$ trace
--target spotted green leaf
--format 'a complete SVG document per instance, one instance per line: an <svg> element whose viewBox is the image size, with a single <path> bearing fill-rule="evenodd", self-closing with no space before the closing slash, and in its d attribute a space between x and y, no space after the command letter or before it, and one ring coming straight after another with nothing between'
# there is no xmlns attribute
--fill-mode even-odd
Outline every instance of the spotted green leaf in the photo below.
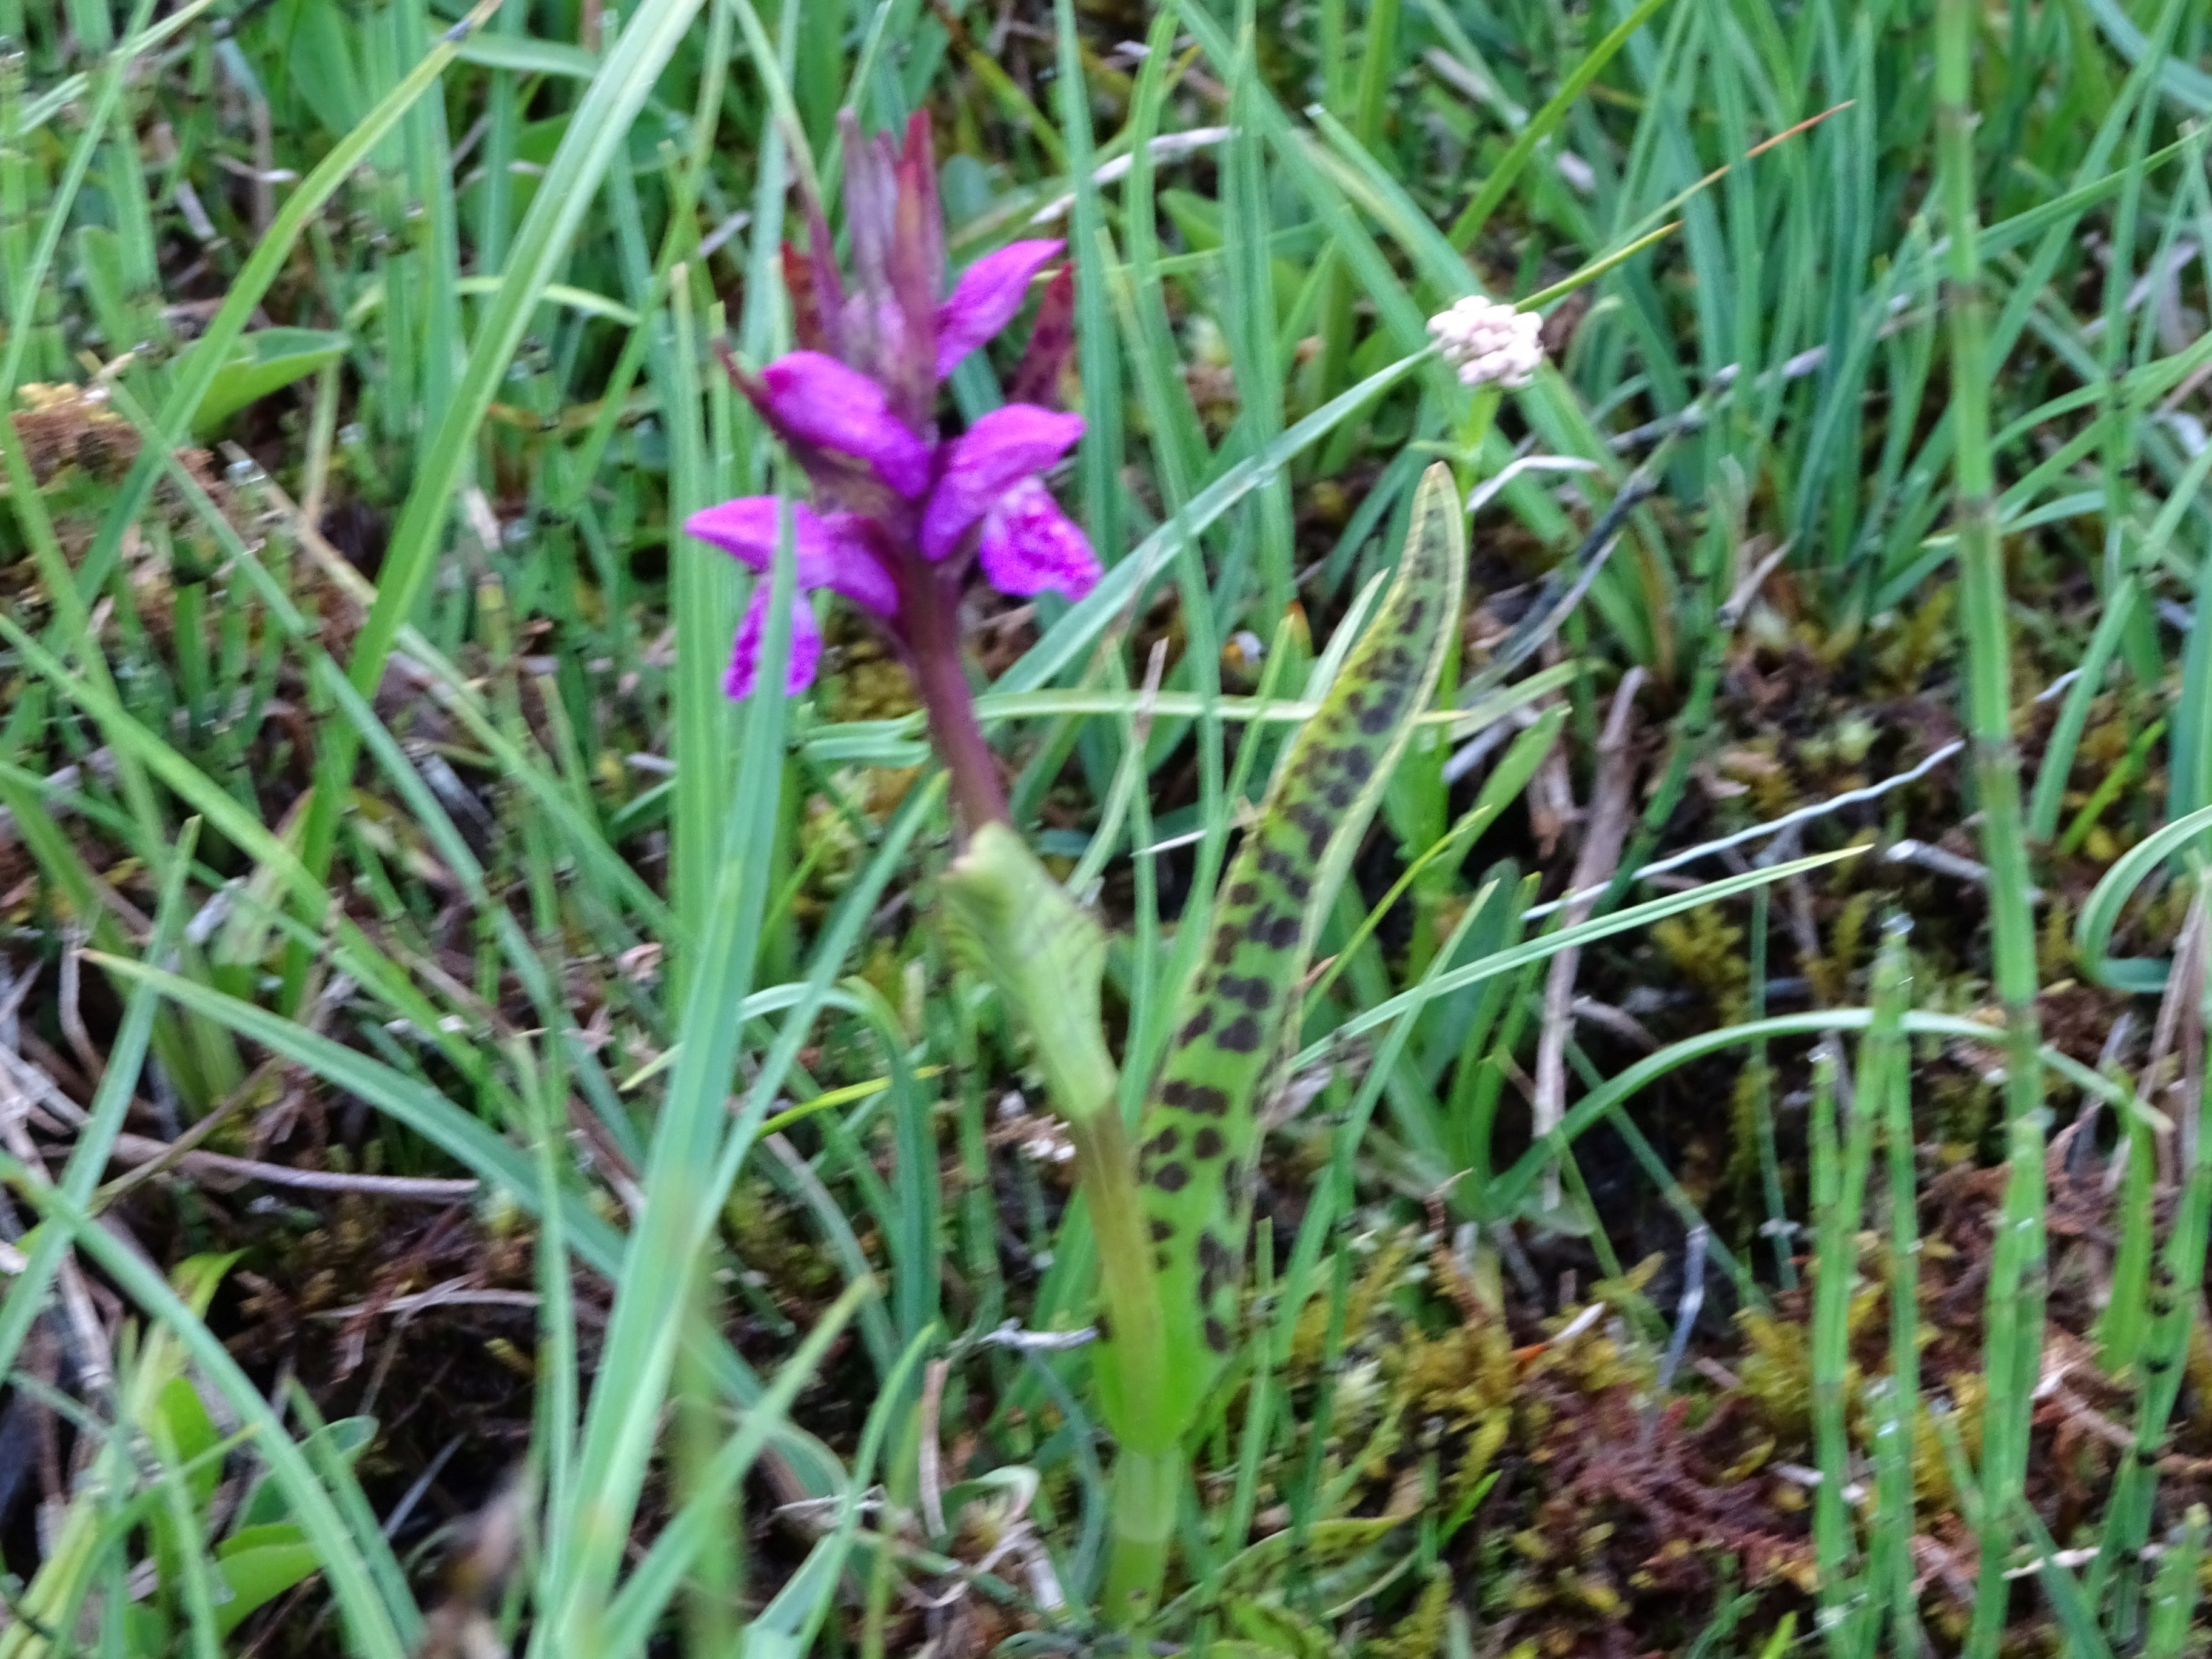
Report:
<svg viewBox="0 0 2212 1659"><path fill-rule="evenodd" d="M1178 1433L1187 1429L1230 1350L1259 1139L1255 1100L1294 1036L1299 985L1320 926L1391 772L1431 696L1460 608L1466 556L1463 524L1448 468L1431 466L1418 491L1407 542L1393 584L1316 713L1300 731L1224 878L1204 958L1182 996L1176 1028L1147 1108L1139 1162L1168 1347L1176 1371L1168 1401Z"/></svg>

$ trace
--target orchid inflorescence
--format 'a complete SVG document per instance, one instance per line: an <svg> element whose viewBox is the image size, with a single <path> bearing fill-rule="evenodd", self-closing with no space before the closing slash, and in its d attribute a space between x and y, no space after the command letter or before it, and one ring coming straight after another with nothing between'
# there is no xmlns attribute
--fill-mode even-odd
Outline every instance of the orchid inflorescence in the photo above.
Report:
<svg viewBox="0 0 2212 1659"><path fill-rule="evenodd" d="M946 665L933 659L958 648L952 618L970 568L1001 594L1083 596L1097 581L1101 567L1084 532L1063 514L1042 480L1082 436L1083 418L1024 399L989 410L954 437L940 437L935 417L941 385L958 365L1013 320L1034 278L1062 249L1059 240L1018 240L975 260L945 293L945 257L928 120L917 112L898 148L886 137L862 138L849 112L844 118L847 224L854 269L853 290L845 288L820 203L808 202L809 246L785 246L784 269L799 346L756 374L731 365L738 384L809 478L813 500L790 505L796 584L785 690L794 695L813 682L823 642L808 595L827 588L873 617L916 672L926 702ZM762 572L769 569L780 533L777 496L738 497L691 515L684 528ZM1049 292L1012 390L1032 397L1049 391L1071 343L1072 287L1064 270ZM768 598L760 583L739 628L725 685L733 699L748 696L756 680Z"/></svg>

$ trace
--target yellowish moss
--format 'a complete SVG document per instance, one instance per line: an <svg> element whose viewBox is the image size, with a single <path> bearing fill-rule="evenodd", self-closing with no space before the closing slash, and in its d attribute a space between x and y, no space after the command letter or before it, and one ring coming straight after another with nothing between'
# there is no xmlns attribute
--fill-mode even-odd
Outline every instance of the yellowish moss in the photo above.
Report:
<svg viewBox="0 0 2212 1659"><path fill-rule="evenodd" d="M1729 919L1720 905L1705 905L1656 923L1651 930L1654 943L1674 969L1709 997L1725 1024L1739 1018L1749 982L1742 928Z"/></svg>
<svg viewBox="0 0 2212 1659"><path fill-rule="evenodd" d="M1547 1564L1554 1558L1556 1552L1553 1543L1546 1534L1534 1528L1525 1528L1514 1533L1511 1540L1514 1548L1530 1563L1540 1565Z"/></svg>
<svg viewBox="0 0 2212 1659"><path fill-rule="evenodd" d="M1891 612L1882 619L1881 641L1873 653L1873 666L1881 690L1888 696L1905 696L1917 689L1934 665L1950 659L1954 644L1950 623L1957 597L1956 585L1947 583L1902 612Z"/></svg>
<svg viewBox="0 0 2212 1659"><path fill-rule="evenodd" d="M775 1289L805 1299L827 1294L837 1283L838 1271L830 1256L789 1225L786 1206L764 1181L742 1181L725 1206L724 1218L733 1248L746 1269L761 1273Z"/></svg>
<svg viewBox="0 0 2212 1659"><path fill-rule="evenodd" d="M1723 1471L1719 1482L1723 1487L1748 1479L1769 1463L1776 1454L1778 1443L1775 1437L1766 1436L1750 1442L1738 1458Z"/></svg>
<svg viewBox="0 0 2212 1659"><path fill-rule="evenodd" d="M1461 1327L1432 1340L1412 1331L1390 1358L1399 1370L1395 1401L1398 1419L1418 1423L1436 1419L1466 1437L1464 1450L1441 1485L1440 1500L1448 1504L1457 1501L1478 1484L1512 1435L1518 1374L1504 1328L1486 1323Z"/></svg>
<svg viewBox="0 0 2212 1659"><path fill-rule="evenodd" d="M1777 741L1771 735L1763 735L1723 751L1716 760L1716 769L1724 779L1745 785L1754 809L1761 817L1772 817L1802 804L1796 782L1776 753Z"/></svg>
<svg viewBox="0 0 2212 1659"><path fill-rule="evenodd" d="M1361 1651L1375 1659L1428 1659L1443 1652L1448 1617L1451 1605L1452 1580L1449 1570L1440 1562L1432 1567L1420 1594L1411 1608L1387 1634L1363 1645Z"/></svg>
<svg viewBox="0 0 2212 1659"><path fill-rule="evenodd" d="M844 628L833 623L830 636L842 649L842 665L831 684L828 717L836 721L894 719L913 712L919 705L908 670L874 637L856 623Z"/></svg>
<svg viewBox="0 0 2212 1659"><path fill-rule="evenodd" d="M1650 1330L1664 1329L1669 1322L1644 1296L1645 1288L1665 1264L1667 1257L1656 1252L1616 1278L1601 1279L1592 1284L1591 1300L1601 1301L1622 1313L1632 1323ZM1610 1341L1601 1339L1596 1342L1576 1344L1576 1354L1598 1352L1601 1342L1604 1351L1612 1352ZM1630 1379L1625 1376L1607 1381Z"/></svg>
<svg viewBox="0 0 2212 1659"><path fill-rule="evenodd" d="M1617 1619L1625 1610L1626 1603L1617 1589L1602 1575L1594 1572L1562 1574L1559 1582L1560 1589L1602 1619Z"/></svg>
<svg viewBox="0 0 2212 1659"><path fill-rule="evenodd" d="M1936 1137L1945 1162L1954 1164L1970 1158L1991 1122L1996 1107L1996 1088L1979 1073L1941 1067L1926 1075L1925 1081L1916 1085L1916 1096L1929 1100Z"/></svg>
<svg viewBox="0 0 2212 1659"><path fill-rule="evenodd" d="M1747 1394L1756 1402L1763 1417L1786 1441L1801 1442L1809 1436L1810 1384L1809 1336L1804 1326L1754 1308L1741 1310L1735 1320L1749 1347L1735 1366Z"/></svg>
<svg viewBox="0 0 2212 1659"><path fill-rule="evenodd" d="M1758 1087L1762 1073L1771 1081L1773 1069L1753 1060L1741 1068L1731 1092L1729 1155L1721 1179L1734 1200L1756 1212L1765 1212L1765 1200L1759 1189L1761 1173L1759 1162Z"/></svg>
<svg viewBox="0 0 2212 1659"><path fill-rule="evenodd" d="M2075 751L2075 763L2092 777L2106 773L2124 757L2133 740L2132 725L2119 699L2106 692L2093 701L2090 720L2085 725Z"/></svg>
<svg viewBox="0 0 2212 1659"><path fill-rule="evenodd" d="M1950 1396L1952 1407L1948 1420L1970 1462L1978 1459L1981 1449L1982 1423L1987 1394L1979 1370L1962 1370L1951 1373L1943 1381Z"/></svg>
<svg viewBox="0 0 2212 1659"><path fill-rule="evenodd" d="M1850 979L1862 955L1866 927L1876 895L1863 892L1852 895L1843 905L1831 931L1828 951L1806 963L1807 975L1813 983L1817 1001L1832 1006L1850 1002Z"/></svg>
<svg viewBox="0 0 2212 1659"><path fill-rule="evenodd" d="M2054 899L2048 907L2037 940L2037 957L2040 980L2048 987L2069 979L2075 966L2072 944L2074 917L2073 908L2063 896Z"/></svg>
<svg viewBox="0 0 2212 1659"><path fill-rule="evenodd" d="M1367 1329L1378 1302L1395 1289L1414 1250L1417 1235L1407 1230L1382 1241L1346 1296L1343 1328L1351 1340ZM1302 1310L1292 1346L1291 1358L1294 1370L1310 1371L1321 1364L1329 1316L1327 1299L1316 1297Z"/></svg>

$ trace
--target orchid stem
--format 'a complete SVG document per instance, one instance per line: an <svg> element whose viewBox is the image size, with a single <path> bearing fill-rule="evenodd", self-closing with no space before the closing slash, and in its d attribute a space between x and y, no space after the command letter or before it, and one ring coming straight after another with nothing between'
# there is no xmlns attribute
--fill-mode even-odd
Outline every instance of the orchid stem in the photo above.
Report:
<svg viewBox="0 0 2212 1659"><path fill-rule="evenodd" d="M1100 987L1108 942L1097 921L1074 902L1009 826L984 823L972 830L969 847L946 872L942 889L950 919L975 950L1014 1019L1030 1036L1052 1103L1065 1119L1075 1146L1077 1175L1094 1243L1101 1304L1094 1375L1103 1415L1116 1442L1104 1617L1109 1628L1127 1631L1145 1621L1158 1606L1183 1487L1182 1426L1166 1392L1173 1370L1142 1193L1119 1103L1119 1078L1100 1023Z"/></svg>
<svg viewBox="0 0 2212 1659"><path fill-rule="evenodd" d="M971 690L962 662L956 599L933 570L926 568L902 586L901 608L916 688L924 704L935 744L950 775L951 792L965 833L971 834L987 822L1009 822L1009 812L996 762L975 719Z"/></svg>

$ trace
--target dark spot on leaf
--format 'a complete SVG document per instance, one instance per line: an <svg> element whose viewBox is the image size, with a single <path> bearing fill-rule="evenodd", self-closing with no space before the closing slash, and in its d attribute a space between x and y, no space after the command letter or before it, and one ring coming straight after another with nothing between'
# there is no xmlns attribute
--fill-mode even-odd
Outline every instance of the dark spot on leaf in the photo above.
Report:
<svg viewBox="0 0 2212 1659"><path fill-rule="evenodd" d="M1229 975L1223 976L1217 988L1218 994L1224 1000L1241 1002L1255 1012L1263 1011L1274 998L1269 980L1261 975L1239 976Z"/></svg>
<svg viewBox="0 0 2212 1659"><path fill-rule="evenodd" d="M1260 1045L1261 1035L1258 1022L1248 1012L1240 1016L1216 1034L1215 1042L1219 1048L1233 1052L1248 1054L1256 1051Z"/></svg>
<svg viewBox="0 0 2212 1659"><path fill-rule="evenodd" d="M1226 1331L1219 1320L1210 1316L1205 1321L1204 1332L1206 1340L1210 1349L1218 1353L1226 1353L1229 1345Z"/></svg>
<svg viewBox="0 0 2212 1659"><path fill-rule="evenodd" d="M1257 884L1248 879L1237 883L1231 887L1227 895L1228 903L1240 907L1248 906L1257 902L1261 896Z"/></svg>
<svg viewBox="0 0 2212 1659"><path fill-rule="evenodd" d="M1265 933L1266 941L1272 948L1279 950L1289 949L1297 941L1300 930L1300 920L1293 915L1279 915L1267 924Z"/></svg>
<svg viewBox="0 0 2212 1659"><path fill-rule="evenodd" d="M1194 1156L1202 1160L1210 1160L1219 1156L1224 1149L1224 1139L1219 1131L1210 1125L1199 1129L1193 1139L1192 1148Z"/></svg>
<svg viewBox="0 0 2212 1659"><path fill-rule="evenodd" d="M1295 859L1273 848L1262 850L1258 861L1261 871L1279 882L1285 890L1285 896L1295 905L1302 905L1310 889L1310 879L1304 867Z"/></svg>
<svg viewBox="0 0 2212 1659"><path fill-rule="evenodd" d="M1161 1129L1147 1144L1145 1150L1147 1156L1157 1158L1164 1158L1173 1153L1180 1141L1180 1132L1175 1126L1170 1125Z"/></svg>
<svg viewBox="0 0 2212 1659"><path fill-rule="evenodd" d="M1232 959L1240 941L1235 933L1224 932L1216 938L1212 954L1212 961L1217 964L1224 966Z"/></svg>
<svg viewBox="0 0 2212 1659"><path fill-rule="evenodd" d="M1159 1088L1158 1099L1162 1104L1172 1107L1187 1105L1190 1093L1190 1085L1180 1079L1167 1081Z"/></svg>
<svg viewBox="0 0 2212 1659"><path fill-rule="evenodd" d="M1214 1017L1214 1012L1211 1005L1200 1006L1195 1014L1184 1025L1178 1036L1178 1043L1187 1046L1194 1044L1211 1029Z"/></svg>
<svg viewBox="0 0 2212 1659"><path fill-rule="evenodd" d="M1159 1168L1152 1176L1152 1182L1163 1191L1171 1194L1178 1193L1188 1184L1189 1178L1188 1170L1182 1164L1170 1163Z"/></svg>
<svg viewBox="0 0 2212 1659"><path fill-rule="evenodd" d="M1164 1243L1173 1237L1176 1230L1172 1223L1161 1218L1153 1218L1150 1224L1150 1231L1152 1241L1156 1243Z"/></svg>
<svg viewBox="0 0 2212 1659"><path fill-rule="evenodd" d="M1223 1090L1209 1085L1195 1085L1188 1091L1188 1109L1194 1114L1210 1116L1225 1116L1229 1108L1229 1097Z"/></svg>
<svg viewBox="0 0 2212 1659"><path fill-rule="evenodd" d="M1358 724L1362 731L1370 735L1379 734L1389 728L1394 720L1393 709L1386 703L1379 703L1359 717Z"/></svg>

